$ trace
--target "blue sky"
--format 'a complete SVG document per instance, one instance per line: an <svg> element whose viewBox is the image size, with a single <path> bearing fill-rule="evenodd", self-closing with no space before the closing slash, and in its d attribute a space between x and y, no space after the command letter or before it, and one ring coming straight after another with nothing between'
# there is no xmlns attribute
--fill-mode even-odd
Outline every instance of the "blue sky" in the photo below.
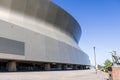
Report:
<svg viewBox="0 0 120 80"><path fill-rule="evenodd" d="M111 59L111 54L109 52L113 51L111 50L116 50L118 55L120 55L120 0L51 0L63 8L68 12L78 21L81 26L82 30L82 34L81 39L79 45L81 49L89 55L90 59L92 64L94 64L93 53L93 46L95 46L96 47L97 61L98 64L103 64L103 62L107 59Z"/></svg>

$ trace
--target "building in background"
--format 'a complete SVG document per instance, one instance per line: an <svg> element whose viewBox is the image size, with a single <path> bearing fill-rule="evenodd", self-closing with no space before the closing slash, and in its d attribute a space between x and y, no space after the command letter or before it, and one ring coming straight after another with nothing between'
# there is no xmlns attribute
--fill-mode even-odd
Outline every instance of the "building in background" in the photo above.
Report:
<svg viewBox="0 0 120 80"><path fill-rule="evenodd" d="M22 71L43 70L50 70L59 69L57 70L65 69L63 70L70 69L76 69L74 70L81 69L85 69L90 63L88 55L81 50L78 46L78 44L81 34L81 30L80 26L74 18L64 10L50 1L51 0L0 0L0 71Z"/></svg>

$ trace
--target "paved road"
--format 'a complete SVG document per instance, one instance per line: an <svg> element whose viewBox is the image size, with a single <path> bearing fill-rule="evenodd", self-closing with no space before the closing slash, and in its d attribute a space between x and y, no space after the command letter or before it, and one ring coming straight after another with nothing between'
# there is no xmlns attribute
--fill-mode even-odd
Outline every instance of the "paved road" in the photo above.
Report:
<svg viewBox="0 0 120 80"><path fill-rule="evenodd" d="M106 73L104 73L100 71L99 70L97 75L95 74L95 70L80 70L78 71L55 71L41 72L21 72L7 73L0 73L0 80L106 80L103 78L107 78L108 76L108 74Z"/></svg>

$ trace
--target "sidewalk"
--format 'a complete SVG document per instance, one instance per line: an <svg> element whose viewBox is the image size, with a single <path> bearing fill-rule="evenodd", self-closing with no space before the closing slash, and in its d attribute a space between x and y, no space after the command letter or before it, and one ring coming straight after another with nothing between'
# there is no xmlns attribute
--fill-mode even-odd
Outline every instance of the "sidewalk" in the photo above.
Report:
<svg viewBox="0 0 120 80"><path fill-rule="evenodd" d="M95 72L95 70L80 70L78 71L53 71L39 72L20 72L6 73L0 73L0 80L106 80L103 78L107 78L108 76L108 74L100 71L99 70L97 75Z"/></svg>

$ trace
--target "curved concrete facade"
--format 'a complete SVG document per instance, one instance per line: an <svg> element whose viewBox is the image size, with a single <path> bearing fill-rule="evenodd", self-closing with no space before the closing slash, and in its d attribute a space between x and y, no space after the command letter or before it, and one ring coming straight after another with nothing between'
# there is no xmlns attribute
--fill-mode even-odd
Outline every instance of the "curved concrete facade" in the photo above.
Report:
<svg viewBox="0 0 120 80"><path fill-rule="evenodd" d="M1 46L0 44L0 58L3 59L17 60L30 61L46 62L57 63L69 64L86 65L90 65L90 63L88 55L81 50L78 46L78 44L81 34L81 29L79 25L75 19L65 11L61 8L56 5L49 0L0 0L0 40L2 44Z"/></svg>

